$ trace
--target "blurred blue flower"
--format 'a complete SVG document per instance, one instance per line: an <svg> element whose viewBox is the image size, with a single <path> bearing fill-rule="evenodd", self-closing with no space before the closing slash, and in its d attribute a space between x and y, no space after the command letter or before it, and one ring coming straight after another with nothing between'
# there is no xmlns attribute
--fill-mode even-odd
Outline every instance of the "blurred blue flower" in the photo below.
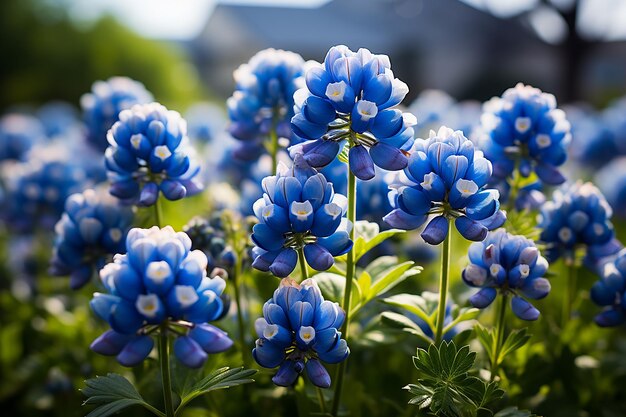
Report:
<svg viewBox="0 0 626 417"><path fill-rule="evenodd" d="M486 156L493 164L493 173L495 178L500 179L510 178L516 168L523 177L528 177L534 171L542 182L551 185L558 185L566 180L557 168L567 160L567 149L571 140L570 125L563 111L556 108L556 100L553 95L542 92L538 89L518 83L514 88L507 89L501 97L495 97L484 104L484 111L481 122L484 135L480 140L480 146Z"/></svg>
<svg viewBox="0 0 626 417"><path fill-rule="evenodd" d="M117 120L120 112L137 104L144 104L153 101L153 95L147 91L142 83L126 77L113 77L105 81L96 81L92 86L92 91L83 95L80 101L83 112L83 117L87 130L87 139L97 149L103 151L108 147L107 133Z"/></svg>
<svg viewBox="0 0 626 417"><path fill-rule="evenodd" d="M595 317L595 323L602 327L611 327L620 325L626 322L626 249L620 252L613 260L605 264L599 280L591 287L591 298L596 304L606 308Z"/></svg>
<svg viewBox="0 0 626 417"><path fill-rule="evenodd" d="M620 157L615 159L606 165L595 174L594 182L600 188L614 212L616 216L622 219L626 219L626 157Z"/></svg>
<svg viewBox="0 0 626 417"><path fill-rule="evenodd" d="M290 122L296 135L310 140L298 146L311 166L318 168L326 166L342 151L344 143L348 142L350 170L360 179L369 180L375 176L374 164L386 170L398 171L406 167L407 157L404 152L412 145L414 132L412 126L417 122L414 115L394 109L404 98L408 92L407 84L394 77L389 59L386 55L375 55L365 48L354 52L344 45L333 47L329 50L323 64L311 64L305 75L306 87L296 92L295 99L296 114Z"/></svg>
<svg viewBox="0 0 626 417"><path fill-rule="evenodd" d="M408 230L417 228L427 223L426 227L421 235L428 244L435 245L440 243L446 238L448 231L448 222L454 217L456 227L464 238L478 242L484 239L488 231L501 226L505 220L505 215L500 209L498 190L484 188L491 176L492 170L491 163L480 152L475 150L472 142L463 136L463 132L441 127L436 135L432 130L430 139L418 139L411 150L408 166L390 186L389 198L394 208L383 220L393 227Z"/></svg>
<svg viewBox="0 0 626 417"><path fill-rule="evenodd" d="M169 226L161 229L155 226L149 229L134 228L129 231L126 241L126 255L118 254L113 262L106 265L100 272L100 278L108 293L95 293L90 305L96 315L110 324L111 328L92 343L91 347L95 352L106 355L116 355L118 362L125 366L134 366L142 362L152 350L154 343L150 335L155 330L165 331L170 326L175 326L174 354L187 367L198 368L205 362L208 354L221 352L231 347L233 343L223 331L207 323L220 317L223 312L223 304L220 297L227 283L220 277L207 278L207 258L200 250L191 251L191 240L184 232L176 232Z"/></svg>
<svg viewBox="0 0 626 417"><path fill-rule="evenodd" d="M537 210L545 203L546 198L542 190L543 187L540 181L536 181L518 188L513 206L517 211L530 211ZM497 179L492 177L488 184L491 187L495 188L500 194L500 198L499 200L501 204L507 204L511 194L511 186L505 179Z"/></svg>
<svg viewBox="0 0 626 417"><path fill-rule="evenodd" d="M499 292L503 295L512 295L511 304L514 314L522 320L536 320L541 313L525 298L536 300L547 296L551 288L549 281L543 277L549 266L547 260L541 256L539 250L532 241L522 236L511 235L502 229L488 234L487 238L482 242L473 243L469 249L469 256L470 264L462 271L462 278L467 285L481 289L477 293L470 297L469 301L476 308L486 308L493 302Z"/></svg>
<svg viewBox="0 0 626 417"><path fill-rule="evenodd" d="M28 152L35 145L42 142L45 138L45 132L42 124L34 117L24 114L16 113L12 113L3 116L0 120L0 162L9 160L18 161L25 161Z"/></svg>
<svg viewBox="0 0 626 417"><path fill-rule="evenodd" d="M226 241L226 234L222 227L221 216L221 212L216 212L208 218L197 216L193 218L183 227L183 231L189 236L192 242L192 250L201 250L207 257L209 271L217 267L227 269L232 267L235 259L235 255L231 247L227 246Z"/></svg>
<svg viewBox="0 0 626 417"><path fill-rule="evenodd" d="M259 337L252 352L254 358L259 365L266 368L280 367L272 380L276 384L282 386L292 386L300 374L304 371L315 386L327 389L331 384L330 375L322 363L336 364L346 359L350 352L346 342L338 331L345 319L345 313L338 304L324 299L316 282L311 279L304 280L300 285L288 278L284 278L272 298L263 305L263 317L256 320L255 327Z"/></svg>
<svg viewBox="0 0 626 417"><path fill-rule="evenodd" d="M73 131L82 128L82 126L79 120L77 109L72 105L66 102L60 101L51 101L40 107L37 112L37 116L43 125L47 136L50 137L55 137L68 134Z"/></svg>
<svg viewBox="0 0 626 417"><path fill-rule="evenodd" d="M88 189L83 192L71 195L65 202L65 211L55 228L56 232L55 244L51 261L50 274L58 276L70 275L70 285L72 289L78 289L88 283L92 276L95 269L100 269L110 257L117 253L125 253L125 239L134 217L132 208L120 205L116 199L105 192Z"/></svg>
<svg viewBox="0 0 626 417"><path fill-rule="evenodd" d="M237 154L242 159L252 159L259 156L263 151L264 142L272 130L275 130L279 138L287 138L292 144L300 141L293 133L290 128L290 121L294 113L294 94L304 83L302 77L305 63L301 56L290 51L278 50L270 48L259 52L251 58L249 62L240 66L234 73L236 88L234 93L227 101L228 112L231 122L229 130L233 137L244 142Z"/></svg>
<svg viewBox="0 0 626 417"><path fill-rule="evenodd" d="M66 198L88 187L90 183L83 165L84 161L73 159L71 153L72 149L60 143L55 143L44 147L37 148L29 153L28 161L3 167L2 178L4 185L4 195L0 217L10 230L20 233L32 233L40 228L46 231L52 230L64 211Z"/></svg>
<svg viewBox="0 0 626 417"><path fill-rule="evenodd" d="M591 182L583 183L580 181L567 185L554 192L552 200L544 204L541 209L538 226L541 230L540 241L546 245L545 255L549 261L553 262L562 256L570 263L575 260L577 250L583 250L588 259L593 262L603 257L617 253L622 248L615 238L614 226L611 222L612 210L600 191Z"/></svg>
<svg viewBox="0 0 626 417"><path fill-rule="evenodd" d="M128 203L135 203L141 206L151 206L157 201L160 192L167 200L176 200L199 193L203 187L199 180L200 167L196 158L196 151L190 144L186 133L186 123L177 112L169 110L157 103L135 105L130 109L122 111L119 115L119 121L114 124L107 136L110 144L105 153L105 161L111 186L110 193Z"/></svg>
<svg viewBox="0 0 626 417"><path fill-rule="evenodd" d="M189 107L185 113L185 118L188 124L188 135L192 141L204 144L214 142L222 133L226 133L226 127L227 123L226 116L221 108L214 104L206 102L199 102Z"/></svg>
<svg viewBox="0 0 626 417"><path fill-rule="evenodd" d="M349 228L353 226L344 218L347 208L347 200L343 195L335 194L332 186L321 173L309 166L301 154L297 154L291 168L279 163L277 175L264 178L262 185L265 194L254 203L254 212L260 223L253 226L252 240L256 246L253 250L254 259L253 266L262 271L270 271L278 277L285 277L291 273L295 267L298 259L297 250L303 248L307 263L315 270L325 271L334 264L334 257L347 253L353 245L349 237Z"/></svg>

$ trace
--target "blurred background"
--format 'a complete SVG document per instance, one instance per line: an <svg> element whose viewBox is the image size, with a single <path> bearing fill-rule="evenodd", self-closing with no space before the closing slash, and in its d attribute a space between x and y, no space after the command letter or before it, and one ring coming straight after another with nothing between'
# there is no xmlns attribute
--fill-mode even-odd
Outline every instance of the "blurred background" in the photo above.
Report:
<svg viewBox="0 0 626 417"><path fill-rule="evenodd" d="M5 57L0 67L0 109L6 111L17 104L37 105L52 99L78 103L79 97L89 89L94 80L122 74L141 81L165 105L179 109L199 99L224 99L232 93L234 69L261 49L272 47L295 51L307 59L321 60L330 46L342 43L352 48L366 47L375 52L388 54L394 64L394 70L411 88L409 101L425 89L442 89L457 99L486 100L521 81L555 94L560 103L584 100L600 108L626 91L626 0L370 0L178 0L3 0L0 4L0 44Z"/></svg>

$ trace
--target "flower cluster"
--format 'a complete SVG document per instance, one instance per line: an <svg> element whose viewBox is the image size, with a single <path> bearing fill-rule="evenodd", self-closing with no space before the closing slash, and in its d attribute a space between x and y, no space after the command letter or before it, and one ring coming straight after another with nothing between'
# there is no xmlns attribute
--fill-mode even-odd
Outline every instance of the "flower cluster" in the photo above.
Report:
<svg viewBox="0 0 626 417"><path fill-rule="evenodd" d="M386 170L401 170L407 166L407 157L404 152L413 144L413 126L417 121L413 115L393 108L401 102L409 91L407 85L393 75L389 58L385 55L377 55L364 48L354 52L344 45L332 47L328 52L323 63L314 65L305 73L306 87L296 93L296 113L291 122L293 130L297 135L310 140L300 146L307 162L317 168L328 165L340 152L344 143L348 140L350 169L359 179L368 180L375 176L374 164Z"/></svg>
<svg viewBox="0 0 626 417"><path fill-rule="evenodd" d="M82 193L73 194L65 201L65 211L56 226L56 238L51 263L50 274L58 276L70 275L70 285L72 289L77 289L83 286L90 280L95 268L101 268L109 257L117 253L125 253L125 238L133 220L133 210L129 207L120 205L118 201L106 193L99 193L92 189L88 189Z"/></svg>
<svg viewBox="0 0 626 417"><path fill-rule="evenodd" d="M614 211L616 216L626 220L626 155L615 159L598 171L594 179L596 184L600 187L608 202Z"/></svg>
<svg viewBox="0 0 626 417"><path fill-rule="evenodd" d="M264 139L269 135L271 131L275 131L279 137L299 140L293 136L289 123L294 113L294 94L303 84L304 61L300 55L288 51L272 49L266 49L253 56L248 63L242 65L235 71L234 76L236 84L236 90L227 102L228 111L231 122L229 130L234 137L246 142L236 154L244 159L256 159L262 149Z"/></svg>
<svg viewBox="0 0 626 417"><path fill-rule="evenodd" d="M604 311L599 314L594 318L597 325L604 327L611 327L620 325L626 322L626 250L623 250L611 261L605 264L601 275L601 279L594 284L591 290L591 299L599 306L606 307Z"/></svg>
<svg viewBox="0 0 626 417"><path fill-rule="evenodd" d="M513 88L506 90L501 98L496 97L485 103L481 123L485 135L481 141L481 146L487 158L493 163L494 177L504 179L511 177L516 166L522 176L527 178L534 171L542 182L555 186L562 183L566 180L557 168L565 162L567 155L567 148L571 140L570 125L563 111L556 108L556 100L553 95L541 92L539 89L519 83Z"/></svg>
<svg viewBox="0 0 626 417"><path fill-rule="evenodd" d="M542 206L540 214L540 219L538 227L542 230L540 240L548 246L545 252L547 259L552 262L562 256L569 262L574 262L577 249L584 249L588 258L592 261L602 257L614 254L619 251L621 245L616 241L614 229L610 219L612 215L612 210L599 190L591 182L583 183L579 181L555 191L553 195L553 199Z"/></svg>
<svg viewBox="0 0 626 417"><path fill-rule="evenodd" d="M192 250L201 250L207 257L209 270L218 267L225 268L234 266L235 255L230 247L226 246L226 238L224 230L221 226L219 215L210 218L194 217L183 227L183 231L189 236L192 242Z"/></svg>
<svg viewBox="0 0 626 417"><path fill-rule="evenodd" d="M334 193L332 184L327 181L324 176L308 165L302 155L297 154L291 169L281 163L278 167L277 175L264 178L262 184L264 195L254 203L254 212L260 223L253 226L252 240L256 246L253 250L254 259L253 266L261 271L270 271L278 277L287 277L295 268L298 258L297 250L303 249L308 265L317 270L326 270L333 265L335 256L342 255L351 249L352 243L347 230L353 226L343 217L347 209L347 201L344 196Z"/></svg>
<svg viewBox="0 0 626 417"><path fill-rule="evenodd" d="M174 343L175 356L186 366L195 368L201 366L207 358L207 354L220 352L229 348L233 343L223 331L206 323L220 318L224 307L220 297L226 285L221 277L208 278L206 272L207 258L200 250L190 251L191 241L184 232L176 232L169 226L161 229L155 226L149 229L130 229L126 241L126 255L117 254L113 262L106 265L100 272L100 277L108 293L95 293L90 305L97 315L108 322L111 328L92 343L92 350L105 355L116 355L121 365L134 366L143 361L152 350L153 344L150 334L156 330L165 331L170 327L175 327L175 334L179 334Z"/></svg>
<svg viewBox="0 0 626 417"><path fill-rule="evenodd" d="M22 114L13 113L3 116L0 120L0 162L8 160L23 161L30 149L45 137L44 129L41 123L34 117Z"/></svg>
<svg viewBox="0 0 626 417"><path fill-rule="evenodd" d="M257 363L266 368L274 368L280 366L277 373L272 379L275 384L282 386L291 386L296 380L299 374L306 370L306 374L313 384L322 388L328 388L331 383L330 377L322 362L334 364L345 360L349 354L347 343L338 330L345 319L345 313L337 304L324 299L316 282L310 278L299 284L288 278L284 278L272 298L263 305L263 318L257 319L255 326L259 337L252 352Z"/></svg>
<svg viewBox="0 0 626 417"><path fill-rule="evenodd" d="M469 300L473 306L481 309L489 306L494 300L499 290L502 295L512 294L511 306L515 315L523 320L536 320L541 313L523 297L535 300L547 296L551 288L549 281L543 277L549 266L547 260L541 256L540 252L532 241L522 236L511 235L503 230L499 230L489 234L483 242L476 242L471 245L469 251L470 264L463 270L462 277L465 283L472 287L480 288L480 291L473 295Z"/></svg>
<svg viewBox="0 0 626 417"><path fill-rule="evenodd" d="M492 175L492 166L480 151L475 150L473 143L463 136L463 132L441 127L436 135L432 130L430 139L418 139L413 146L407 167L390 186L389 198L394 208L383 220L393 227L407 230L418 228L428 221L430 215L436 215L427 225L422 234L425 241L433 245L441 243L448 234L448 223L451 218L455 218L455 224L460 233L467 239L475 241L483 240L488 231L501 226L505 220L504 213L499 210L499 194L497 190L484 188Z"/></svg>
<svg viewBox="0 0 626 417"><path fill-rule="evenodd" d="M157 201L160 192L169 200L177 200L200 192L203 186L198 180L200 168L196 158L196 152L190 144L186 134L186 123L177 112L168 110L158 103L142 104L120 112L119 119L108 133L109 146L105 153L105 161L111 186L111 194L129 203L136 203L142 206L151 206Z"/></svg>
<svg viewBox="0 0 626 417"><path fill-rule="evenodd" d="M97 81L93 84L91 92L83 95L80 102L83 112L83 118L88 130L87 138L97 149L104 150L108 147L107 132L118 119L118 115L122 110L129 109L134 105L148 103L153 100L151 93L146 90L143 84L126 77L113 77L106 81Z"/></svg>

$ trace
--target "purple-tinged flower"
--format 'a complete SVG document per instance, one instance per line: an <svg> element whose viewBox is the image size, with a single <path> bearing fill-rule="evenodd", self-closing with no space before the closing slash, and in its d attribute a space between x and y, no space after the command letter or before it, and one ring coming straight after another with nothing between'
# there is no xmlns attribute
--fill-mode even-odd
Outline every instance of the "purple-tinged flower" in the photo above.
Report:
<svg viewBox="0 0 626 417"><path fill-rule="evenodd" d="M312 63L305 75L306 87L296 92L295 99L296 114L291 121L292 128L297 135L310 141L299 145L306 161L315 168L322 168L334 160L347 142L350 169L356 177L367 181L375 176L374 165L387 170L397 171L407 167L407 157L404 152L412 145L414 132L412 127L416 122L415 116L394 108L402 101L408 92L407 84L394 77L389 59L386 55L375 55L365 48L353 53L347 46L339 45L329 49L323 64Z"/></svg>
<svg viewBox="0 0 626 417"><path fill-rule="evenodd" d="M436 134L432 131L429 139L418 139L411 150L408 166L390 186L389 200L394 208L383 220L393 227L408 230L415 229L427 223L426 227L421 235L428 244L437 245L445 239L448 233L448 222L455 218L455 226L467 240L482 241L489 231L501 226L505 220L505 214L500 210L499 191L485 188L493 170L491 164L461 132L442 127Z"/></svg>
<svg viewBox="0 0 626 417"><path fill-rule="evenodd" d="M45 132L43 126L37 118L24 114L16 113L12 113L3 116L0 120L0 162L5 161L24 161L32 147L45 139Z"/></svg>
<svg viewBox="0 0 626 417"><path fill-rule="evenodd" d="M626 322L626 249L620 252L614 259L604 265L600 280L595 283L591 289L591 298L596 304L606 308L595 317L596 324L602 327L611 327L618 326Z"/></svg>
<svg viewBox="0 0 626 417"><path fill-rule="evenodd" d="M541 313L526 299L538 300L547 296L551 288L549 281L543 277L549 266L547 261L540 253L534 242L522 236L511 235L502 229L488 234L487 238L482 242L473 243L469 249L470 264L463 270L462 277L465 283L472 287L481 289L468 299L474 307L482 309L488 307L495 299L499 291L502 296L512 295L511 304L514 314L522 320L536 320Z"/></svg>
<svg viewBox="0 0 626 417"><path fill-rule="evenodd" d="M316 282L310 278L299 284L286 277L281 282L273 297L263 305L263 317L256 321L255 326L259 337L252 352L255 361L261 366L267 368L280 367L272 380L277 386L292 386L303 371L316 387L329 388L332 379L322 363L336 364L346 359L350 352L347 343L338 330L345 320L345 313L338 304L324 299Z"/></svg>

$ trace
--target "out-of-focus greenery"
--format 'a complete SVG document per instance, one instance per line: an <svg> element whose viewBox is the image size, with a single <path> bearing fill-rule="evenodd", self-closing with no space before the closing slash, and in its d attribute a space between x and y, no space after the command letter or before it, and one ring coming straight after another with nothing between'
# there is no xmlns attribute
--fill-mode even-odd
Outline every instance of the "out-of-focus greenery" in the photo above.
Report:
<svg viewBox="0 0 626 417"><path fill-rule="evenodd" d="M63 100L76 104L82 94L89 91L94 80L105 79L117 75L124 75L141 81L165 105L172 108L183 108L204 95L195 69L189 62L181 47L141 38L111 17L105 17L91 24L78 25L69 18L65 9L39 0L1 0L0 5L0 48L3 58L0 67L0 110L6 110L9 106L22 103L36 105L51 100Z"/></svg>

